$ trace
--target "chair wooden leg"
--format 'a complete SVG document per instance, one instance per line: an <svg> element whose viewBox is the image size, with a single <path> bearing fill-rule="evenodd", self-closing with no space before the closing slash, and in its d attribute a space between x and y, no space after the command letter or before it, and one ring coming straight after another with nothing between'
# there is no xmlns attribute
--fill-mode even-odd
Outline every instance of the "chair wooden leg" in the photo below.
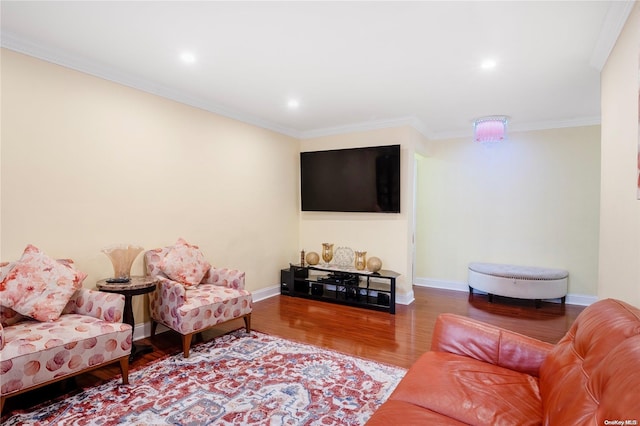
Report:
<svg viewBox="0 0 640 426"><path fill-rule="evenodd" d="M5 397L0 397L0 414L2 413L5 401Z"/></svg>
<svg viewBox="0 0 640 426"><path fill-rule="evenodd" d="M129 383L128 379L129 365L129 357L127 354L127 356L120 358L120 366L122 377L122 383L125 385Z"/></svg>
<svg viewBox="0 0 640 426"><path fill-rule="evenodd" d="M183 351L184 358L188 358L189 356L190 349L192 337L193 337L193 333L185 335L182 335Z"/></svg>
<svg viewBox="0 0 640 426"><path fill-rule="evenodd" d="M248 314L243 317L245 324L245 328L247 333L250 333L251 329L251 314Z"/></svg>
<svg viewBox="0 0 640 426"><path fill-rule="evenodd" d="M158 323L156 321L152 320L151 319L151 323L150 336L151 337L153 338L155 335Z"/></svg>

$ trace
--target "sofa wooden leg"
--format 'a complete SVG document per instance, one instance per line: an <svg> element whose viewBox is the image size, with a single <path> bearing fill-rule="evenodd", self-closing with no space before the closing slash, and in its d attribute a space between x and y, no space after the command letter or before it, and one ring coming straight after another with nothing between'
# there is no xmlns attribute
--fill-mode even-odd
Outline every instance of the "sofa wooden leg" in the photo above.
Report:
<svg viewBox="0 0 640 426"><path fill-rule="evenodd" d="M152 320L151 323L150 336L152 339L155 335L158 323L157 322Z"/></svg>
<svg viewBox="0 0 640 426"><path fill-rule="evenodd" d="M184 358L188 358L189 356L190 349L192 337L193 337L193 333L185 335L182 335L183 351Z"/></svg>
<svg viewBox="0 0 640 426"><path fill-rule="evenodd" d="M0 414L2 413L5 401L5 397L0 397Z"/></svg>
<svg viewBox="0 0 640 426"><path fill-rule="evenodd" d="M127 356L120 358L120 366L122 377L122 383L125 385L129 384L128 378L129 366L129 357L127 354Z"/></svg>
<svg viewBox="0 0 640 426"><path fill-rule="evenodd" d="M245 328L247 333L250 333L251 329L251 314L248 314L243 317L245 324Z"/></svg>

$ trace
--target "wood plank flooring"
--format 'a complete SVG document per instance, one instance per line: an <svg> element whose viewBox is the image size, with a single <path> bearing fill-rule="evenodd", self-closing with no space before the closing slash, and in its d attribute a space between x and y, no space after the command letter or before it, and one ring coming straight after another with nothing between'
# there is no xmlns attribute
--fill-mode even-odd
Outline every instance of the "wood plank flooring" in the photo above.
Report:
<svg viewBox="0 0 640 426"><path fill-rule="evenodd" d="M396 316L387 313L286 296L278 296L254 303L252 318L252 329L295 341L303 342L357 356L407 368L411 366L421 354L429 350L435 320L440 313L449 312L467 316L551 343L556 343L566 332L584 307L559 303L543 302L540 308L536 309L533 302L499 297L494 297L494 302L489 304L487 296L454 291L420 287L414 287L415 302L410 305L397 305ZM118 364L113 364L64 382L52 385L7 399L3 414L15 408L28 408L36 404L50 399L67 391L94 385L119 374ZM153 345L154 352L142 356L131 363L130 370L137 369L156 359L181 352L181 340L178 334L170 331L138 342ZM236 320L203 333L206 340L244 326L243 320Z"/></svg>

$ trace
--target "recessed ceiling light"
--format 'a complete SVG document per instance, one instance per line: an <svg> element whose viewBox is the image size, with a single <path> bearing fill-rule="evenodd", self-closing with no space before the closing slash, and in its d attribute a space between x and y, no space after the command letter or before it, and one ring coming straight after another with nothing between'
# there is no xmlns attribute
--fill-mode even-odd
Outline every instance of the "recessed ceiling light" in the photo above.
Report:
<svg viewBox="0 0 640 426"><path fill-rule="evenodd" d="M184 62L190 64L194 63L196 60L196 58L194 54L190 52L185 52L180 55L180 59Z"/></svg>
<svg viewBox="0 0 640 426"><path fill-rule="evenodd" d="M287 103L287 107L291 109L297 109L299 106L300 105L298 100L294 99L290 99Z"/></svg>
<svg viewBox="0 0 640 426"><path fill-rule="evenodd" d="M485 60L481 63L481 68L484 69L490 69L495 68L497 64L495 60L489 59Z"/></svg>

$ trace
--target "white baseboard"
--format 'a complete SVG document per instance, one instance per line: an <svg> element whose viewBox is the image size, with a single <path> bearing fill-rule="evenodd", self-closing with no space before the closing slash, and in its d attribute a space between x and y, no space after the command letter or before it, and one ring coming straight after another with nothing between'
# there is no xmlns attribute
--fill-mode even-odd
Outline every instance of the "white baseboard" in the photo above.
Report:
<svg viewBox="0 0 640 426"><path fill-rule="evenodd" d="M586 306L590 305L598 300L597 296L586 295L574 294L567 294L566 299L566 303L574 305Z"/></svg>
<svg viewBox="0 0 640 426"><path fill-rule="evenodd" d="M468 285L463 282L450 281L440 280L425 278L416 278L414 284L414 285L424 287L436 288L443 289L461 291L468 291Z"/></svg>
<svg viewBox="0 0 640 426"><path fill-rule="evenodd" d="M136 324L133 335L133 340L136 341L141 339L150 337L151 322L146 322L142 324ZM170 330L170 329L165 326L161 324L158 324L156 330L156 335L163 333Z"/></svg>
<svg viewBox="0 0 640 426"><path fill-rule="evenodd" d="M417 286L435 288L468 292L469 287L466 282L439 280L427 278L416 278L414 284ZM596 296L576 294L567 294L566 299L566 303L574 305L587 306L598 300ZM560 303L559 299L550 299L546 301Z"/></svg>
<svg viewBox="0 0 640 426"><path fill-rule="evenodd" d="M257 302L280 294L280 284L276 285L257 290L252 292L252 298L253 302Z"/></svg>
<svg viewBox="0 0 640 426"><path fill-rule="evenodd" d="M415 300L414 293L412 289L409 293L403 294L396 294L396 304L404 305L408 305L414 302Z"/></svg>

